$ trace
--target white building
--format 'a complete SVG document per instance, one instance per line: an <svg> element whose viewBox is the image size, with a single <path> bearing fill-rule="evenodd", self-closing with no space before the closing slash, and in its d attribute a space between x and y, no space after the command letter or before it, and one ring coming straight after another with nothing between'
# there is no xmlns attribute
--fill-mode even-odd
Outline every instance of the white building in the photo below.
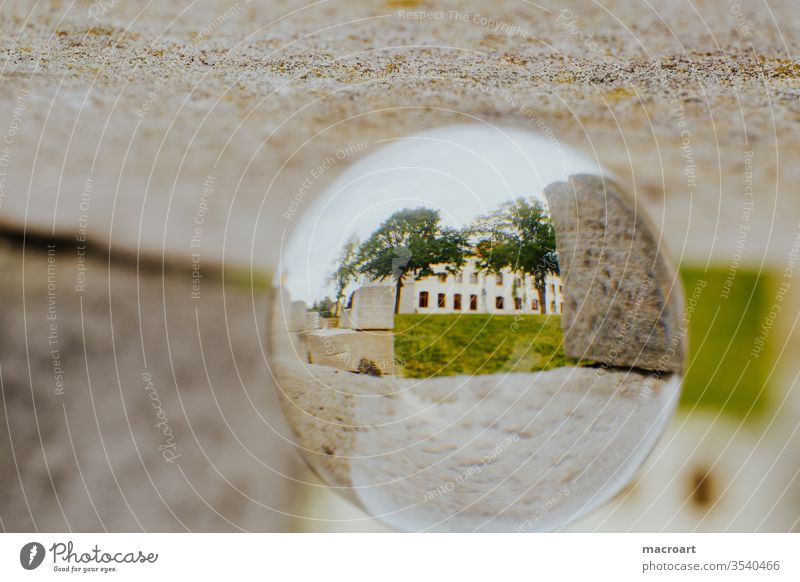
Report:
<svg viewBox="0 0 800 582"><path fill-rule="evenodd" d="M455 274L447 273L444 265L433 267L437 274L416 281L411 277L407 277L401 292L399 313L436 313L440 314L465 313L513 314L517 313L538 314L543 312L532 277L513 273L507 268L497 274L488 274L477 268L475 258L466 260L461 271ZM545 291L546 313L563 314L562 282L558 276L552 274L547 277ZM373 281L368 284L396 285L392 278L378 283ZM351 291L368 282L362 281L347 292L346 297Z"/></svg>

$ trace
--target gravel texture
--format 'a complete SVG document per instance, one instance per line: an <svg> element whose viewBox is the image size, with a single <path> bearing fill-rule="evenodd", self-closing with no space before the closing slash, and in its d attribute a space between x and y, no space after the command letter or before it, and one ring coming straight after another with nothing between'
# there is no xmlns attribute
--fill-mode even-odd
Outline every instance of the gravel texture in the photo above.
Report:
<svg viewBox="0 0 800 582"><path fill-rule="evenodd" d="M505 123L553 135L600 159L646 207L674 257L704 262L710 255L727 262L737 242L745 185L746 153L751 151L755 207L743 260L780 262L800 216L800 202L793 194L800 166L787 162L800 156L800 64L797 60L800 20L794 2L782 0L764 6L739 5L739 17L721 3L619 0L601 5L575 1L419 2L332 1L309 5L298 1L115 3L100 14L86 1L45 3L11 0L2 4L2 76L11 81L0 85L0 118L10 125L18 98L25 102L12 148L13 170L6 178L0 221L73 233L82 214L88 215L91 236L122 246L185 258L206 181L213 184L203 227L203 260L274 266L284 231L293 227L292 217L353 159L375 150L383 140L454 122ZM93 200L88 214L79 207L88 177L93 180ZM339 161L336 152L366 141L366 151ZM331 156L335 163L315 178L309 173Z"/></svg>

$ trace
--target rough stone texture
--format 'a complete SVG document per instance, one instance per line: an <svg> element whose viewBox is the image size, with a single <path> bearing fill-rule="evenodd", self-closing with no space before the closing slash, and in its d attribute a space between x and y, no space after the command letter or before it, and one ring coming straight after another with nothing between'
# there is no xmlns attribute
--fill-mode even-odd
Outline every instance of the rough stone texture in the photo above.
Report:
<svg viewBox="0 0 800 582"><path fill-rule="evenodd" d="M95 250L79 257L73 244L57 241L50 256L45 242L28 239L23 253L17 242L0 241L0 265L4 274L0 292L0 377L2 388L0 419L0 517L5 531L239 531L282 531L288 527L295 488L291 480L300 466L297 457L281 437L285 424L275 393L264 390L264 378L270 375L263 354L267 292L254 294L247 283L222 282L208 270L200 285L199 298L192 300L192 274L185 270L163 270L160 264L139 263L112 253L111 262ZM84 290L75 290L85 275Z"/></svg>
<svg viewBox="0 0 800 582"><path fill-rule="evenodd" d="M330 485L346 496L351 486L349 456L353 448L354 433L362 428L356 426L353 417L353 394L363 385L371 386L376 379L366 376L353 374L327 366L315 366L290 357L277 357L271 360L283 409L292 433L287 436L311 467Z"/></svg>
<svg viewBox="0 0 800 582"><path fill-rule="evenodd" d="M282 358L275 361L275 369L297 445L313 468L344 494L390 525L402 530L469 531L535 531L552 529L608 500L626 482L655 443L676 402L678 385L672 377L582 368L563 368L537 373L501 374L411 380L348 374L326 366L305 365Z"/></svg>
<svg viewBox="0 0 800 582"><path fill-rule="evenodd" d="M387 285L365 285L356 290L353 295L352 308L345 310L344 318L347 327L359 330L386 330L394 328L394 288Z"/></svg>
<svg viewBox="0 0 800 582"><path fill-rule="evenodd" d="M394 336L392 332L382 331L357 331L349 329L329 329L306 333L306 339L310 363L332 367L357 373L363 365L362 361L368 362L375 366L382 375L391 375L395 373L394 357Z"/></svg>
<svg viewBox="0 0 800 582"><path fill-rule="evenodd" d="M0 137L15 131L0 181L0 222L20 230L75 235L85 219L90 239L130 252L191 266L191 240L199 226L203 262L273 269L297 214L357 156L337 158L338 149L365 142L371 154L382 141L451 122L506 123L556 137L599 158L655 220L659 240L679 262L728 264L735 253L743 214L746 152L752 152L753 210L741 265L784 269L787 249L800 221L800 165L786 162L800 157L800 13L794 0L770 0L769 5L739 3L740 17L718 2L610 0L601 4L570 0L528 2L464 0L456 5L410 1L336 0L308 7L302 0L241 2L232 14L221 0L123 1L90 18L92 1L38 2L7 0L1 6ZM1 516L6 529L32 529L19 489L4 479ZM774 513L796 514L796 487L783 495L795 477L791 471L777 489ZM126 527L128 511L112 483L108 500L108 527ZM175 520L147 495L148 529L171 528ZM2 368L22 375L27 368L14 341ZM41 470L35 489L48 516L55 505ZM90 369L108 367L108 342L98 342L98 353L87 358ZM88 503L63 497L64 512L92 516ZM18 331L19 295L1 314ZM81 491L80 475L68 470L58 486ZM192 491L187 513L205 519ZM311 172L331 156L336 164L314 177ZM58 426L62 413L56 408L45 427ZM178 490L185 497L179 476L163 483ZM16 278L4 279L4 292L14 294ZM422 11L442 9L442 17L422 18ZM475 15L493 19L503 27L473 21ZM160 280L145 292L160 299ZM65 441L46 441L44 454ZM41 518L42 529L61 529ZM89 189L90 207L80 204ZM786 444L780 440L762 457ZM451 8L467 18L450 18ZM796 427L796 414L785 425ZM761 516L749 525L762 527Z"/></svg>
<svg viewBox="0 0 800 582"><path fill-rule="evenodd" d="M682 313L681 288L677 272L662 255L652 225L638 213L633 201L625 197L613 180L599 176L574 175L566 182L558 182L545 187L545 193L555 230L563 284L564 310L562 321L565 351L570 357L597 362L607 366L629 367L663 371L680 371L683 367L685 330L679 330Z"/></svg>
<svg viewBox="0 0 800 582"><path fill-rule="evenodd" d="M468 122L508 124L555 136L590 154L611 169L653 216L663 241L678 261L731 260L741 221L745 151L752 151L755 206L743 262L780 265L800 217L799 164L785 163L800 156L800 14L793 0L770 0L769 8L741 3L741 20L717 2L614 0L601 5L574 0L459 2L457 6L425 1L336 0L307 7L305 0L252 1L223 17L230 4L219 1L119 2L95 19L87 14L92 2L39 2L7 0L0 9L2 76L9 81L0 85L0 136L10 127L16 100L29 90L13 144L0 220L74 235L82 213L87 215L91 236L118 246L189 261L189 245L207 177L214 178L202 228L203 259L275 268L284 231L292 228L296 214L351 162L379 147L379 141L446 124ZM89 177L94 187L91 208L83 212L79 203ZM365 152L338 160L338 150L364 141ZM310 173L331 156L335 164L315 177ZM475 16L493 19L503 27L473 22ZM421 17L431 10L443 10L443 17ZM450 18L448 9L467 17Z"/></svg>

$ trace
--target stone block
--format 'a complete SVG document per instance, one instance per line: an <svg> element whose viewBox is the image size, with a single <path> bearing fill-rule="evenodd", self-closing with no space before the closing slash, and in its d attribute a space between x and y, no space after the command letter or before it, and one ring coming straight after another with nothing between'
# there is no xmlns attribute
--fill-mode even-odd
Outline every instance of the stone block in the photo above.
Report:
<svg viewBox="0 0 800 582"><path fill-rule="evenodd" d="M394 338L393 333L385 331L359 331L342 328L313 331L306 334L306 340L310 363L319 365L328 366L352 372L371 373L376 370L381 376L394 374Z"/></svg>
<svg viewBox="0 0 800 582"><path fill-rule="evenodd" d="M352 309L343 309L339 322L339 328L346 329L355 329L351 317L352 313Z"/></svg>
<svg viewBox="0 0 800 582"><path fill-rule="evenodd" d="M669 267L660 252L659 242L654 236L655 231L613 181L600 176L574 175L566 182L556 182L544 188L556 234L563 287L564 309L562 324L565 334L565 352L570 357L597 362L609 366L628 367L673 372L681 369L684 357L684 342L679 330L682 313L681 287L675 270Z"/></svg>
<svg viewBox="0 0 800 582"><path fill-rule="evenodd" d="M346 311L349 327L361 330L379 330L394 329L394 307L395 291L393 287L386 285L368 285L360 288L354 292L352 308Z"/></svg>

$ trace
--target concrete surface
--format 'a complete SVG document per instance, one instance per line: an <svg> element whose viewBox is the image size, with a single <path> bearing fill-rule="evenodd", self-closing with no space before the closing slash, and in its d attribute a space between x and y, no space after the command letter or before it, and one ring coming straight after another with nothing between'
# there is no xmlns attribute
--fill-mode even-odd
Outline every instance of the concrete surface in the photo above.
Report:
<svg viewBox="0 0 800 582"><path fill-rule="evenodd" d="M283 240L303 207L352 161L377 149L383 141L439 125L466 122L514 125L556 137L601 160L654 221L658 240L678 263L740 262L756 268L784 268L788 248L799 227L800 131L800 13L792 0L732 6L728 3L618 0L593 5L575 0L464 2L339 0L307 5L299 0L120 2L103 9L88 0L41 3L7 0L0 9L0 140L0 223L9 232L87 238L115 252L198 272L224 265L267 270L276 267ZM15 444L33 439L30 460L3 452L4 473L14 475L28 461L21 485L5 479L0 514L5 529L181 529L180 521L158 504L169 506L189 529L281 528L274 513L248 501L222 480L184 431L194 414L214 416L195 360L172 371L176 356L163 348L167 330L159 331L151 359L159 369L158 385L170 386L167 412L181 408L176 384L190 386L203 405L180 422L180 443L201 457L197 476L153 478L167 501L161 504L140 465L156 462L163 472L174 469L158 457L139 461L118 405L124 400L119 385L110 391L108 426L127 452L100 455L91 416L71 427L74 439L90 444L97 467L84 484L64 439L63 409L53 394L37 399L35 390L50 390L30 375L49 372L44 263L38 258L25 280L40 303L26 303L40 330L31 336L22 327L22 278L3 280L4 310L3 387ZM89 360L67 359L67 370L99 369L100 384L116 386L108 367L116 355L127 363L137 393L141 364L134 346L120 350L128 330L112 345L109 298L95 289L99 335ZM186 343L197 329L186 293L164 313L170 282L157 271L140 290L155 302L142 320L155 327L180 314ZM779 513L795 511L794 471L783 468ZM77 397L76 414L87 415L86 381L69 379L64 404ZM252 498L269 505L274 499L260 490L272 481L240 476ZM210 427L221 460L235 475L241 462ZM73 345L82 335L73 308L58 312ZM127 306L136 274L120 275L110 266ZM224 383L236 386L242 371L221 355ZM9 272L20 273L20 242L3 256ZM267 298L238 305L250 326ZM251 408L241 402L236 414L276 410L266 401ZM33 398L41 415L39 429L30 426ZM109 468L127 464L119 488ZM254 428L250 438L264 445L270 434ZM140 402L136 422L147 422L148 404ZM66 462L60 474L43 456ZM207 333L221 342L223 331L214 324ZM793 385L793 370L787 370L785 386ZM760 527L753 520L736 523L742 527Z"/></svg>

